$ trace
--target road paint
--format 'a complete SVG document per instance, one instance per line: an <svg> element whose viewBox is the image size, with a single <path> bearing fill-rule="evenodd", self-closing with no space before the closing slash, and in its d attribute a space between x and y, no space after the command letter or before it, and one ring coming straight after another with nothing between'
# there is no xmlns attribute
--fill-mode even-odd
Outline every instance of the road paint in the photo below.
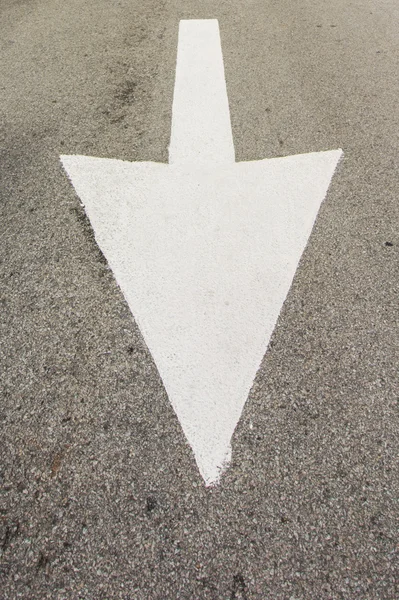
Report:
<svg viewBox="0 0 399 600"><path fill-rule="evenodd" d="M207 485L216 484L231 458L231 439L271 336L342 151L338 150L249 162L235 163L218 25L216 20L180 22L179 40L169 165L149 162L132 163L116 160L77 156L61 156L62 163L86 209L98 243L110 265L154 359L170 400L193 452L200 472Z"/></svg>
<svg viewBox="0 0 399 600"><path fill-rule="evenodd" d="M235 155L225 78L218 20L191 20L180 22L172 116L171 139L169 150L169 164L207 164L234 163Z"/></svg>

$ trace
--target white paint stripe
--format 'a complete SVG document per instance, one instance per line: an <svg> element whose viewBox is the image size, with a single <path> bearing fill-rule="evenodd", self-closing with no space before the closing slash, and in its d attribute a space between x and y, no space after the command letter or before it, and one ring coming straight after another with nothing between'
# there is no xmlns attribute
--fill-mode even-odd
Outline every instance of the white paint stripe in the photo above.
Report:
<svg viewBox="0 0 399 600"><path fill-rule="evenodd" d="M171 164L135 163L78 156L62 156L61 160L90 218L96 238L114 273L157 365L168 395L194 453L200 471L207 485L217 482L231 455L230 441L296 271L301 256L342 151L338 150L260 161L234 163L231 136L224 136L229 115L220 92L225 86L219 46L208 40L215 39L215 22L195 21L181 29L184 50L179 46L178 71L173 115ZM200 57L204 56L208 71L216 64L220 80L213 83L218 91L212 103L211 115L224 115L216 118L215 151L212 147L212 128L206 123L209 112L204 99L206 90L199 89L200 100L192 112L186 93L181 93L189 64L193 64L194 52L201 72ZM196 155L193 139L201 152Z"/></svg>
<svg viewBox="0 0 399 600"><path fill-rule="evenodd" d="M171 137L169 152L169 164L210 164L233 163L235 159L234 147L230 119L218 22L217 20L184 20L180 22L174 95Z"/></svg>

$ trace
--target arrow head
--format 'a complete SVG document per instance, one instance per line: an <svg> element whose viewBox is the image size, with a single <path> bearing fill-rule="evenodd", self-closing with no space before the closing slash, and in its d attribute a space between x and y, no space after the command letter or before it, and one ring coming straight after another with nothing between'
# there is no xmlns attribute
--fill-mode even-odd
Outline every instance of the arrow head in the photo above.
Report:
<svg viewBox="0 0 399 600"><path fill-rule="evenodd" d="M268 160L211 166L167 165L147 162L135 163L79 156L62 156L61 160L85 208L94 230L96 240L110 265L154 359L171 402L193 451L200 471L207 485L217 482L231 455L230 441L292 282L297 267L342 151L337 150Z"/></svg>

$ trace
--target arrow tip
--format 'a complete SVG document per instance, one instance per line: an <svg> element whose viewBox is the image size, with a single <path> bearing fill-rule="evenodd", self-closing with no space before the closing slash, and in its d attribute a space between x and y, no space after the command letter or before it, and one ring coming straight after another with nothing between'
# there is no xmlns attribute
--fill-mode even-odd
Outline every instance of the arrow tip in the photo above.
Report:
<svg viewBox="0 0 399 600"><path fill-rule="evenodd" d="M228 467L231 461L232 455L232 451L230 443L221 452L217 448L214 452L212 449L205 455L196 452L195 456L199 471L205 483L205 487L213 487L219 484L221 477Z"/></svg>

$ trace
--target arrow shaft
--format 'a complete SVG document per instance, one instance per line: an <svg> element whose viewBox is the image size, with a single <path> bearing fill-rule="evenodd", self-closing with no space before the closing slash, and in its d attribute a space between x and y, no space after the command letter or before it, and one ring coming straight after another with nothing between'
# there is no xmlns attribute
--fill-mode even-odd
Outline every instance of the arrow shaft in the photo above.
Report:
<svg viewBox="0 0 399 600"><path fill-rule="evenodd" d="M221 46L218 20L184 20L180 22L172 118L171 139L169 151L169 164L219 164L234 163L235 157Z"/></svg>

